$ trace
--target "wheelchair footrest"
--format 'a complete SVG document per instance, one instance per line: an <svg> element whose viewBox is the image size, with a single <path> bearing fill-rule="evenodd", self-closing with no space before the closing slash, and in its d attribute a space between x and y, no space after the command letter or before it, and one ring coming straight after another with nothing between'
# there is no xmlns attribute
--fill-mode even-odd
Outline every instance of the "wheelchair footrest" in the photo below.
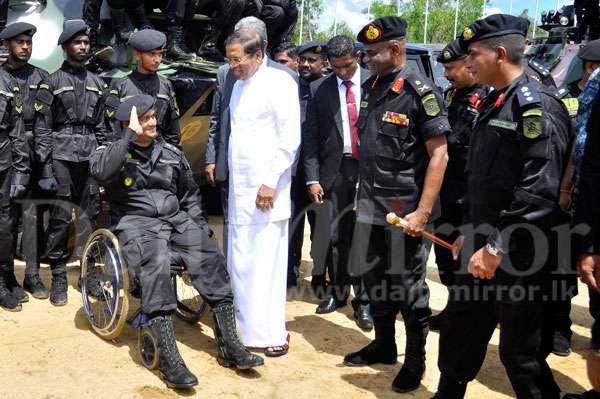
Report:
<svg viewBox="0 0 600 399"><path fill-rule="evenodd" d="M142 312L140 307L127 321L128 325L133 328L138 329L148 324L149 323L149 319L148 315Z"/></svg>

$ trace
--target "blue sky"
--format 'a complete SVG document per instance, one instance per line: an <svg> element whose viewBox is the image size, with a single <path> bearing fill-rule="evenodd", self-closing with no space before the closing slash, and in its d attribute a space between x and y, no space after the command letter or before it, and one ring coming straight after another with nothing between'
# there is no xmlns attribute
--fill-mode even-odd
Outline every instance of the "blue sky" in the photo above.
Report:
<svg viewBox="0 0 600 399"><path fill-rule="evenodd" d="M368 6L368 0L338 0L337 10L338 22L344 21L352 28L355 33L368 22L367 17L360 12ZM319 22L321 29L325 31L333 22L336 14L335 5L337 0L324 0L324 10ZM513 0L513 6L512 13L516 15L520 14L525 9L529 9L529 15L533 17L536 5L536 0ZM488 13L499 12L509 13L510 0L496 0L488 4ZM538 15L543 10L556 8L557 0L539 0L539 10ZM565 4L572 4L572 1L563 0L559 0L559 7ZM299 5L301 0L297 0Z"/></svg>

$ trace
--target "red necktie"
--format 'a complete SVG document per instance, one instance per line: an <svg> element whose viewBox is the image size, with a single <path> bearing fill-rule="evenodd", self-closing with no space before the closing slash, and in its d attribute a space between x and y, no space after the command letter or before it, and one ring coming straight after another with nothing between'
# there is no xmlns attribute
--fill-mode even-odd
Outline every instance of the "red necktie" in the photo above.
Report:
<svg viewBox="0 0 600 399"><path fill-rule="evenodd" d="M344 81L343 83L346 87L346 102L349 120L350 131L351 141L351 145L353 158L357 159L359 158L358 143L358 133L356 125L358 117L358 113L356 107L356 101L355 96L351 88L354 84L350 81Z"/></svg>

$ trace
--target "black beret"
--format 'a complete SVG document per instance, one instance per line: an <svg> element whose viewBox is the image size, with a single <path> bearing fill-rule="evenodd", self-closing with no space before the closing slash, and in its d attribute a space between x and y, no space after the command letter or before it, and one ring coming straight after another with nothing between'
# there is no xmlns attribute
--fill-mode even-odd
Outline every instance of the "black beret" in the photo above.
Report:
<svg viewBox="0 0 600 399"><path fill-rule="evenodd" d="M85 35L89 35L89 28L84 20L78 19L68 20L64 22L63 26L63 30L58 40L58 45L62 45L70 40L75 36L80 33L84 33Z"/></svg>
<svg viewBox="0 0 600 399"><path fill-rule="evenodd" d="M460 47L459 39L455 39L455 40L449 43L442 51L438 56L437 59L438 62L443 64L459 60L466 58L468 54Z"/></svg>
<svg viewBox="0 0 600 399"><path fill-rule="evenodd" d="M600 39L598 40L594 40L589 42L578 51L578 57L585 61L600 61Z"/></svg>
<svg viewBox="0 0 600 399"><path fill-rule="evenodd" d="M394 16L384 16L370 22L360 30L357 36L357 40L362 43L370 44L405 37L407 26L407 22L402 18Z"/></svg>
<svg viewBox="0 0 600 399"><path fill-rule="evenodd" d="M142 52L146 52L161 48L166 44L166 38L165 34L159 31L151 29L145 29L143 30L139 30L133 33L130 38L129 43L131 47L138 51Z"/></svg>
<svg viewBox="0 0 600 399"><path fill-rule="evenodd" d="M518 34L526 37L529 26L529 22L527 19L506 14L494 14L482 19L478 20L466 27L464 29L459 39L460 44L465 52L468 48L469 44L485 39L513 34Z"/></svg>
<svg viewBox="0 0 600 399"><path fill-rule="evenodd" d="M154 106L155 102L155 98L149 95L145 94L136 95L129 98L120 104L116 112L116 119L122 122L130 121L131 110L135 105L138 117L140 117L150 110Z"/></svg>
<svg viewBox="0 0 600 399"><path fill-rule="evenodd" d="M302 45L297 48L298 54L299 55L300 55L306 52L313 52L317 54L326 54L327 52L327 42L323 40L316 40Z"/></svg>
<svg viewBox="0 0 600 399"><path fill-rule="evenodd" d="M7 40L5 39L10 39L17 36L22 34L26 34L32 37L36 33L37 29L34 25L24 22L16 22L6 26L5 29L0 32L0 39Z"/></svg>

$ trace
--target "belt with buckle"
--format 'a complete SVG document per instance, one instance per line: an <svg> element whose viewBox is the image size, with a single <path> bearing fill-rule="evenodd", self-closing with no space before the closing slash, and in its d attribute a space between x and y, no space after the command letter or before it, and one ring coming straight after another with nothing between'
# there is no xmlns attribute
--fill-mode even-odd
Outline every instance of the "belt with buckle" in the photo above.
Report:
<svg viewBox="0 0 600 399"><path fill-rule="evenodd" d="M352 154L353 153L344 153L342 159L346 160L349 159L355 159Z"/></svg>

